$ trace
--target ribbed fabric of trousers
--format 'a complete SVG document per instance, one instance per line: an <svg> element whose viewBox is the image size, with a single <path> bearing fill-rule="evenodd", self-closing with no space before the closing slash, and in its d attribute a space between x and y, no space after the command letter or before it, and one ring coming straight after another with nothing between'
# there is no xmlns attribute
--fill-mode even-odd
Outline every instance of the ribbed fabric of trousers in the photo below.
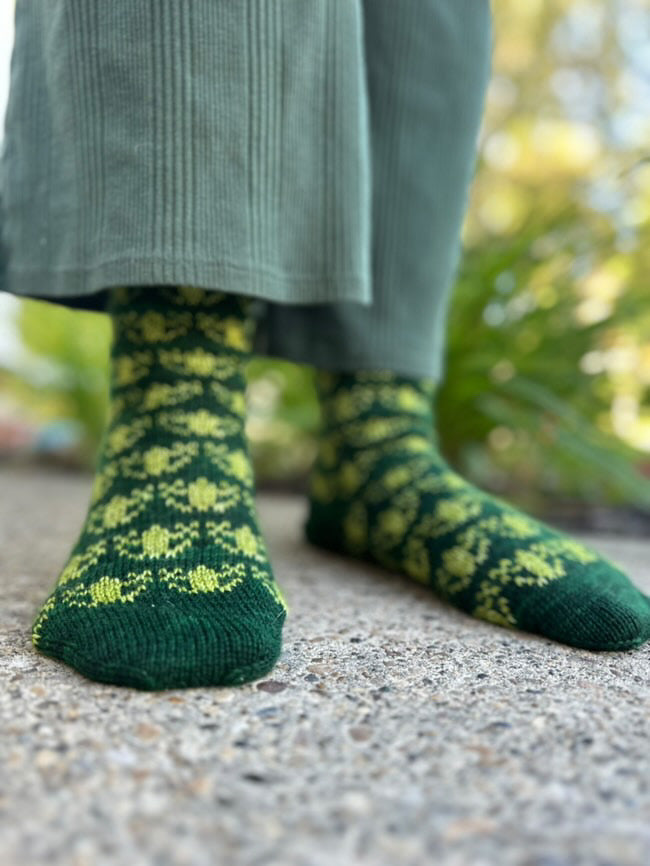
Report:
<svg viewBox="0 0 650 866"><path fill-rule="evenodd" d="M491 35L489 0L191 0L17 0L8 108L0 167L0 290L91 309L104 309L110 286L186 284L259 298L256 351L331 369L379 367L413 375L442 376L446 307L460 248L460 230L475 159L475 147L489 72Z"/></svg>

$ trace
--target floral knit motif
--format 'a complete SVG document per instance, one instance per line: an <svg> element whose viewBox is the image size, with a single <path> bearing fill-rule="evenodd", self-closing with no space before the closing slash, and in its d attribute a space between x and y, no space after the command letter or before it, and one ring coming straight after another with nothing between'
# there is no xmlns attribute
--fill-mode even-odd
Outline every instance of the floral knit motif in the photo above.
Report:
<svg viewBox="0 0 650 866"><path fill-rule="evenodd" d="M255 509L253 472L244 431L246 409L244 367L253 337L245 299L188 287L122 288L112 292L111 308L114 330L109 421L102 442L87 517L72 554L33 626L33 641L39 650L70 663L92 678L149 688L239 682L261 675L271 667L280 650L280 631L288 606L273 577Z"/></svg>
<svg viewBox="0 0 650 866"><path fill-rule="evenodd" d="M351 374L319 372L317 380L324 419L310 485L310 514L306 525L307 539L320 546L370 560L430 586L439 596L476 617L503 626L540 633L569 644L595 649L634 648L650 638L650 603L616 566L593 550L467 482L452 469L438 451L432 412L434 383L382 371Z"/></svg>

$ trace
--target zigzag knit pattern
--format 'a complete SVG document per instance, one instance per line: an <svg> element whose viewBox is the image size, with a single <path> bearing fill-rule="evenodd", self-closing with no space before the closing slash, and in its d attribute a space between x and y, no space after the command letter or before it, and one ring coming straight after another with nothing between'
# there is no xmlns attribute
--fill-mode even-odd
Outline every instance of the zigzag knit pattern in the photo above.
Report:
<svg viewBox="0 0 650 866"><path fill-rule="evenodd" d="M438 451L433 416L434 383L379 371L354 374L320 373L317 378L324 417L317 460L311 478L311 506L306 528L307 538L315 545L368 560L408 576L432 588L439 596L475 617L503 626L540 634L566 644L596 650L623 650L638 647L650 638L650 599L642 594L616 565L582 544L470 484L453 471Z"/></svg>
<svg viewBox="0 0 650 866"><path fill-rule="evenodd" d="M69 560L33 625L33 642L41 652L64 661L91 679L145 689L238 684L267 674L278 658L287 604L274 579L256 513L254 478L245 435L245 364L251 349L252 327L245 298L188 287L130 288L113 290L110 309L114 330L111 352L111 394L109 422L102 441L88 515Z"/></svg>

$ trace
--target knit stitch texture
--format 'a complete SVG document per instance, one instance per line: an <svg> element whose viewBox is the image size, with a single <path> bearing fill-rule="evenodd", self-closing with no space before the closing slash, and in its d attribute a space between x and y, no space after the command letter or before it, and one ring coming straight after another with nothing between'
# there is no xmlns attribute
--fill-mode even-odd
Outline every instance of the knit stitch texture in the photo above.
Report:
<svg viewBox="0 0 650 866"><path fill-rule="evenodd" d="M245 363L250 352L252 323L245 298L189 287L158 287L155 292L148 288L121 288L113 291L110 310L114 327L111 361L110 417L100 450L89 512L69 560L33 626L33 643L43 653L66 662L91 679L152 690L179 687L236 684L258 678L270 670L279 656L287 604L273 577L255 508L253 474L245 436Z"/></svg>
<svg viewBox="0 0 650 866"><path fill-rule="evenodd" d="M311 478L311 505L305 533L311 542L324 548L366 559L408 576L428 586L449 603L479 618L501 626L539 633L562 643L594 650L622 650L634 648L650 639L650 602L618 567L591 549L470 484L452 470L438 450L432 406L434 387L432 380L408 378L382 371L353 374L320 373L317 380L324 415L318 456Z"/></svg>

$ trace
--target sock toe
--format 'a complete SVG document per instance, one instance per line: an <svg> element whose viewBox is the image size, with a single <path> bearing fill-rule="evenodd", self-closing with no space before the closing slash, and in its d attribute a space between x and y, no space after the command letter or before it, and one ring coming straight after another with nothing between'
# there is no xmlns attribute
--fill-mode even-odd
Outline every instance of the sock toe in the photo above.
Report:
<svg viewBox="0 0 650 866"><path fill-rule="evenodd" d="M281 638L285 612L262 588L249 588L244 598L203 598L199 609L192 597L179 595L159 596L148 605L117 605L100 609L70 608L57 615L58 609L54 611L42 629L37 644L39 651L66 663L88 678L102 682L151 690L239 684L258 678L272 669L281 651Z"/></svg>
<svg viewBox="0 0 650 866"><path fill-rule="evenodd" d="M594 593L593 586L583 589L570 589L544 603L532 614L521 614L521 627L544 635L561 643L585 649L607 651L622 651L639 647L650 639L650 607L643 604L644 598L639 594L638 603L633 603L607 591Z"/></svg>

